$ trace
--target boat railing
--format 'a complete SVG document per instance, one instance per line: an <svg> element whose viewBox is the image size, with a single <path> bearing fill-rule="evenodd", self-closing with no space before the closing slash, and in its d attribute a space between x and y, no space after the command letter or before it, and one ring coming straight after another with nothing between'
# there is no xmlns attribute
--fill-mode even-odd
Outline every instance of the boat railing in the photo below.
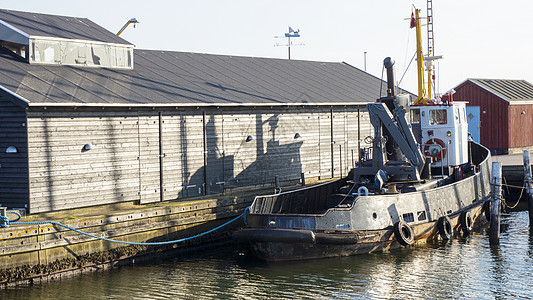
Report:
<svg viewBox="0 0 533 300"><path fill-rule="evenodd" d="M265 214L316 214L325 212L329 207L328 198L327 196L332 194L345 184L346 180L338 179L339 180L332 181L302 189L284 192L279 194L266 195L256 196L252 205L252 213Z"/></svg>

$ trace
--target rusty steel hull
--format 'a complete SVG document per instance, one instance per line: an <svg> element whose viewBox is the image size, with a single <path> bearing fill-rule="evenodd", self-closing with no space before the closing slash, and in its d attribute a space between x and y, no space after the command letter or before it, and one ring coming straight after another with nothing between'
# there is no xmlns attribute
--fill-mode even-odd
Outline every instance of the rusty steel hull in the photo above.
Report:
<svg viewBox="0 0 533 300"><path fill-rule="evenodd" d="M250 250L255 257L268 261L286 261L312 259L331 257L346 256L383 251L403 247L395 238L393 227L381 230L357 231L352 233L357 236L356 243L344 244L322 243L299 243L277 242L254 242L250 243ZM481 202L464 209L462 212L458 212L450 219L455 237L462 236L469 234L461 228L461 224L459 219L460 215L463 211L469 211L472 215L475 226L482 226L488 222L483 209L483 203ZM415 233L415 243L424 243L437 241L443 239L439 236L436 221L412 226ZM345 232L339 234L347 234Z"/></svg>
<svg viewBox="0 0 533 300"><path fill-rule="evenodd" d="M282 260L293 260L350 255L384 250L437 239L449 239L458 234L463 234L470 231L472 226L486 222L490 193L490 167L492 163L490 153L485 147L473 143L470 150L471 160L473 167L470 173L463 178L443 177L435 181L418 185L419 190L391 193L369 194L353 193L353 188L340 199L338 193L350 180L346 178L324 184L284 193L256 197L246 218L248 226L234 233L234 238L249 245L252 253L262 259L275 261ZM352 182L351 186L361 186ZM332 200L339 201L331 205Z"/></svg>

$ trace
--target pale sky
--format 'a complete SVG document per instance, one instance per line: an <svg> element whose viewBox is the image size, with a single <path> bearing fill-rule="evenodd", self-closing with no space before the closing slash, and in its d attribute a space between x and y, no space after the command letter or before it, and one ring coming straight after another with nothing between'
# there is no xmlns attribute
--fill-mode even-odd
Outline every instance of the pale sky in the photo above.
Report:
<svg viewBox="0 0 533 300"><path fill-rule="evenodd" d="M301 37L292 39L293 43L305 45L291 47L291 59L336 62L345 62L364 70L364 52L367 51L367 72L381 78L383 58L390 56L395 60L397 81L402 76L415 50L415 31L408 26L413 4L422 10L422 16L426 16L426 0L377 0L373 1L351 0L283 0L235 0L143 1L137 0L123 1L99 0L83 1L61 0L35 0L13 1L0 0L0 8L7 9L87 18L113 32L117 32L127 20L134 17L141 22L134 28L130 26L121 36L141 49L155 49L228 55L276 58L287 58L287 47L274 47L275 44L286 44L287 40L274 38L287 32L289 26L300 31ZM530 55L533 48L533 1L519 0L498 1L494 0L433 0L435 54L445 56L438 64L437 85L442 93L469 78L509 79L525 79L533 84L533 60ZM417 93L415 60L400 86L412 92ZM426 28L422 27L425 52L426 50Z"/></svg>

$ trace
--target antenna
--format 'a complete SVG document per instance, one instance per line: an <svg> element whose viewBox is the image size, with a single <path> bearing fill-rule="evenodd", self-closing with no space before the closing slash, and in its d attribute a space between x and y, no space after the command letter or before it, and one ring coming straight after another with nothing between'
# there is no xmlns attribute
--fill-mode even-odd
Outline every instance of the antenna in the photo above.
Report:
<svg viewBox="0 0 533 300"><path fill-rule="evenodd" d="M434 42L433 19L433 5L432 0L427 0L427 43L428 49L427 56L424 57L424 60L426 67L428 75L428 98L432 99L434 93L437 99L437 85L435 84L436 80L434 70L433 60L442 59L442 55L438 56L434 56Z"/></svg>
<svg viewBox="0 0 533 300"><path fill-rule="evenodd" d="M364 70L366 73L367 69L367 59L366 61L367 55L367 51L364 51Z"/></svg>
<svg viewBox="0 0 533 300"><path fill-rule="evenodd" d="M273 46L287 46L288 48L288 59L290 60L291 58L290 53L290 49L291 45L294 46L302 46L306 44L292 44L291 42L291 38L300 37L300 33L299 35L300 30L299 29L295 31L289 25L288 29L288 33L285 33L284 36L274 36L274 38L288 38L288 40L287 44L279 44L277 43Z"/></svg>
<svg viewBox="0 0 533 300"><path fill-rule="evenodd" d="M428 0L427 3L427 34L428 44L427 42L428 48L428 54L426 55L430 56L434 55L434 48L433 27L433 9L432 0Z"/></svg>

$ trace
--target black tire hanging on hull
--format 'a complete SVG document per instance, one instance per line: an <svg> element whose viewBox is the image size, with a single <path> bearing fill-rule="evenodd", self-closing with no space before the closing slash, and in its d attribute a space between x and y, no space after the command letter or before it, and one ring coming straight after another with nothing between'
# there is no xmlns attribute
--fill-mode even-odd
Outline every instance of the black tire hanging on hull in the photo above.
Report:
<svg viewBox="0 0 533 300"><path fill-rule="evenodd" d="M394 235L396 239L401 245L406 246L410 245L414 243L414 232L412 228L405 221L401 220L394 224Z"/></svg>
<svg viewBox="0 0 533 300"><path fill-rule="evenodd" d="M460 219L461 228L462 230L464 235L467 235L471 233L472 231L473 224L473 220L471 215L470 212L466 211L465 210L462 214L461 212Z"/></svg>
<svg viewBox="0 0 533 300"><path fill-rule="evenodd" d="M437 227L439 235L443 240L451 240L453 236L453 228L451 224L450 219L446 216L442 216L444 217L439 218L437 222Z"/></svg>

